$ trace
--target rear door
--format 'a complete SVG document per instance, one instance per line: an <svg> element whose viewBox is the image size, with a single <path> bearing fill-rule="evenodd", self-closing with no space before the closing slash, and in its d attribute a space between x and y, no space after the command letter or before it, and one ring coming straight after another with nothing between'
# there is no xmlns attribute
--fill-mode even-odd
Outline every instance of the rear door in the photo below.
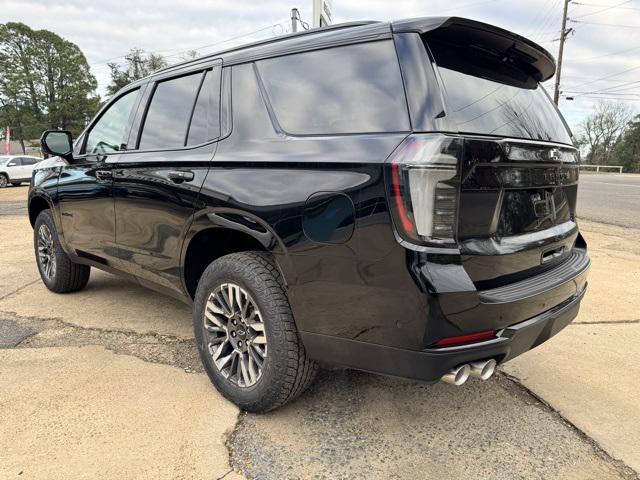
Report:
<svg viewBox="0 0 640 480"><path fill-rule="evenodd" d="M148 86L144 109L140 107L129 141L131 148L120 157L113 175L116 217L115 234L123 267L143 282L148 281L172 291L182 292L180 255L183 238L198 204L198 197L216 148L216 140L220 134L219 113L221 61L212 61L188 70L170 73L152 79Z"/></svg>

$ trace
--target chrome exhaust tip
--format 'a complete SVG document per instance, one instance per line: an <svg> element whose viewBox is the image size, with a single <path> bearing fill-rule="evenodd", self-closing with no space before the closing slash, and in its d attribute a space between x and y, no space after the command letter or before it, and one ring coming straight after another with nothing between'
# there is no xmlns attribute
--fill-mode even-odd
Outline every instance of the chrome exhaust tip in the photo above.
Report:
<svg viewBox="0 0 640 480"><path fill-rule="evenodd" d="M469 377L471 372L471 367L467 364L456 367L444 375L442 376L441 380L447 383L459 386L463 385L467 381Z"/></svg>
<svg viewBox="0 0 640 480"><path fill-rule="evenodd" d="M478 378L484 381L492 377L495 371L497 364L494 359L484 360L470 363L470 375L476 378Z"/></svg>

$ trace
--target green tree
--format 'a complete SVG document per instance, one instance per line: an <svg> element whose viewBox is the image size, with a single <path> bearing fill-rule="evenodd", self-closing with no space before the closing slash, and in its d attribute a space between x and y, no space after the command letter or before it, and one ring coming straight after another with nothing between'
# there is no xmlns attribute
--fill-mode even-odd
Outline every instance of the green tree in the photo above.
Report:
<svg viewBox="0 0 640 480"><path fill-rule="evenodd" d="M640 115L636 115L635 119L630 122L627 129L618 143L613 153L613 157L616 164L624 165L624 171L640 173Z"/></svg>
<svg viewBox="0 0 640 480"><path fill-rule="evenodd" d="M115 63L109 63L111 78L111 83L107 88L107 92L112 95L125 86L134 81L142 78L168 65L166 59L161 55L153 53L148 54L142 49L138 48L134 48L124 57L125 61L123 65Z"/></svg>
<svg viewBox="0 0 640 480"><path fill-rule="evenodd" d="M23 145L25 139L37 138L45 128L53 128L69 129L76 135L83 129L86 122L96 111L99 106L99 99L95 93L97 83L82 52L78 46L47 30L34 30L22 23L11 23L0 24L0 125L10 125Z"/></svg>

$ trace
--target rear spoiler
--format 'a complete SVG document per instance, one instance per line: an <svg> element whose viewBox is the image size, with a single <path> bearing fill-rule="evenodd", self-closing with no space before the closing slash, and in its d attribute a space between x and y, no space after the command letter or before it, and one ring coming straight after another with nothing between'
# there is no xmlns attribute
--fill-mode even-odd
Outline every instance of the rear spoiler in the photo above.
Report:
<svg viewBox="0 0 640 480"><path fill-rule="evenodd" d="M554 76L556 69L556 64L552 55L541 46L521 36L495 26L472 20L456 17L424 17L392 22L391 26L393 33L403 33L412 32L424 34L460 45L476 47L516 61L521 65L525 66L528 73L539 82L545 81Z"/></svg>

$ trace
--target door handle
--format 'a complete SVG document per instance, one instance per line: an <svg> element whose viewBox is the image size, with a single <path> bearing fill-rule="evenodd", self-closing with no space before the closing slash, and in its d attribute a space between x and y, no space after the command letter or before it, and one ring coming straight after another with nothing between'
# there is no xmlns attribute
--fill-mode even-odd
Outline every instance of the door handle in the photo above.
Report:
<svg viewBox="0 0 640 480"><path fill-rule="evenodd" d="M96 179L101 180L108 180L112 178L112 174L111 170L97 170L95 171Z"/></svg>
<svg viewBox="0 0 640 480"><path fill-rule="evenodd" d="M194 180L194 172L189 170L176 170L174 171L170 171L168 175L170 180L176 183L188 182Z"/></svg>

